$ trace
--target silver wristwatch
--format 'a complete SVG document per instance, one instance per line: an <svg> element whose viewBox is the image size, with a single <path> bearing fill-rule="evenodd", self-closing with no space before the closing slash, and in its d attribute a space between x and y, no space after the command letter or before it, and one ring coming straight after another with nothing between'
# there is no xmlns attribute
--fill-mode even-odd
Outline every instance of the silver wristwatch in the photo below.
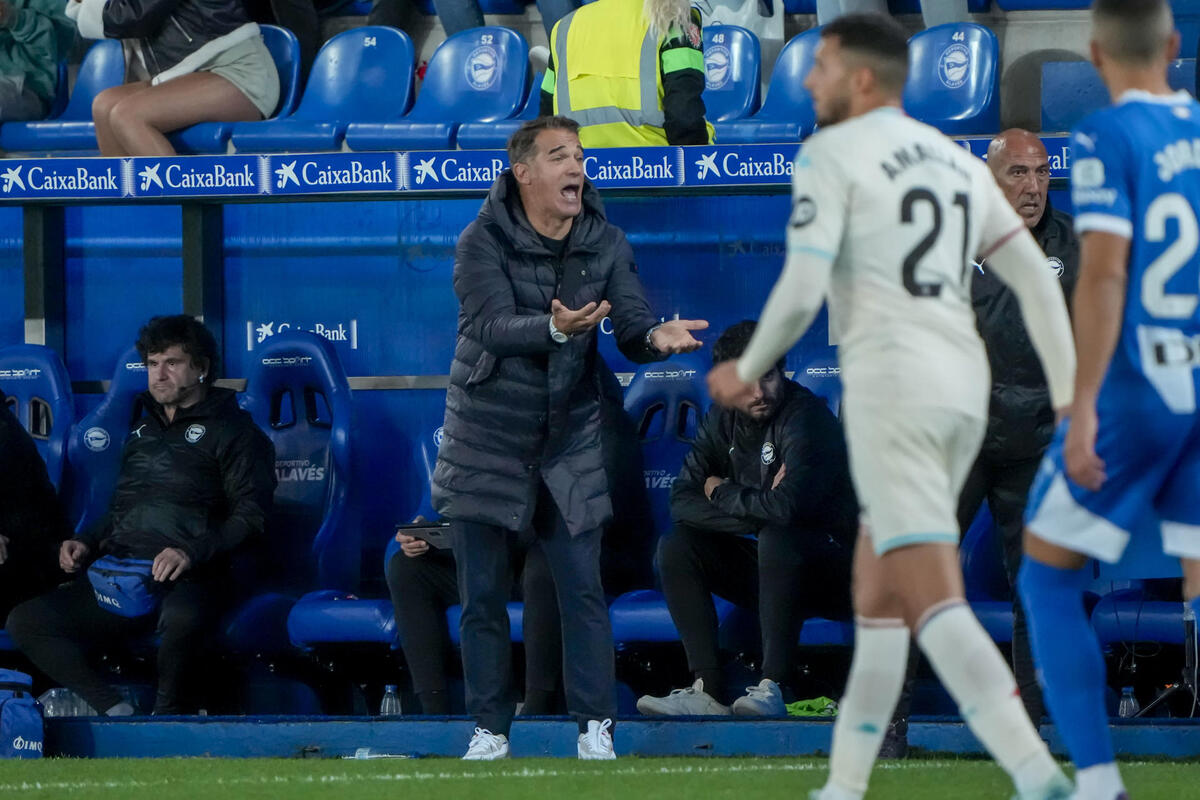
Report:
<svg viewBox="0 0 1200 800"><path fill-rule="evenodd" d="M552 314L549 319L549 332L553 341L559 344L563 344L567 342L569 338L568 334L564 333L556 328Z"/></svg>
<svg viewBox="0 0 1200 800"><path fill-rule="evenodd" d="M644 338L644 342L647 348L655 352L659 352L657 347L652 343L652 336L664 323L658 323L651 327L646 333Z"/></svg>

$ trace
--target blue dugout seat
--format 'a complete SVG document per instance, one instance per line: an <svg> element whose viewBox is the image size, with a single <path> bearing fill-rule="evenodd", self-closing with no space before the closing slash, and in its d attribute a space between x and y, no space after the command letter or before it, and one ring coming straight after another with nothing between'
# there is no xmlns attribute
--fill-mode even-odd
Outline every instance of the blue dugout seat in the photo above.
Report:
<svg viewBox="0 0 1200 800"><path fill-rule="evenodd" d="M1004 566L1002 549L998 531L985 503L962 538L959 555L963 573L966 598L977 618L996 643L1011 643L1013 621L1012 596Z"/></svg>
<svg viewBox="0 0 1200 800"><path fill-rule="evenodd" d="M1087 115L1108 105L1110 101L1109 94L1094 67L1087 61L1071 62L1048 62L1042 65L1042 79L1041 114L1042 130L1046 132L1070 131ZM1176 59L1168 65L1168 83L1173 90L1195 91L1196 59Z"/></svg>
<svg viewBox="0 0 1200 800"><path fill-rule="evenodd" d="M351 122L346 131L345 142L354 151L387 150L454 149L456 129L463 121L493 122L513 117L521 111L530 89L530 70L527 43L519 34L508 28L487 26L460 32L449 37L438 46L430 60L417 100L411 111L401 119L385 119Z"/></svg>
<svg viewBox="0 0 1200 800"><path fill-rule="evenodd" d="M793 380L811 391L825 401L835 416L839 415L842 390L836 347L829 346L804 354L794 372Z"/></svg>
<svg viewBox="0 0 1200 800"><path fill-rule="evenodd" d="M298 102L300 89L300 56L298 39L290 30L272 25L259 25L263 40L276 66L280 81L280 92L278 104L270 119L286 118L292 114ZM168 139L179 154L212 153L225 153L235 122L203 122L169 134Z"/></svg>
<svg viewBox="0 0 1200 800"><path fill-rule="evenodd" d="M522 110L515 117L489 122L465 122L459 126L456 137L458 148L466 150L497 149L505 149L509 139L524 122L537 118L540 112L541 86L544 76L543 71L535 74Z"/></svg>
<svg viewBox="0 0 1200 800"><path fill-rule="evenodd" d="M783 48L779 55L772 73L765 100L758 112L747 118L714 124L716 142L720 144L737 144L783 142L798 142L813 132L816 122L811 96L802 84L812 65L821 30L818 26L791 39Z"/></svg>
<svg viewBox="0 0 1200 800"><path fill-rule="evenodd" d="M903 97L904 109L914 118L936 127L948 135L965 135L995 133L1000 130L999 106L1000 54L997 38L988 28L970 23L955 23L931 28L912 36L909 45L910 70Z"/></svg>
<svg viewBox="0 0 1200 800"><path fill-rule="evenodd" d="M0 126L0 148L12 152L44 153L54 151L98 151L92 115L92 103L96 95L105 89L125 83L125 62L121 41L111 39L95 42L88 51L80 66L74 87L66 107L60 115L52 119L30 122L8 122Z"/></svg>
<svg viewBox="0 0 1200 800"><path fill-rule="evenodd" d="M61 487L65 470L67 443L74 419L75 410L71 382L61 359L53 349L41 345L19 344L0 348L0 394L23 426L30 434L46 465L48 476L57 490Z"/></svg>
<svg viewBox="0 0 1200 800"><path fill-rule="evenodd" d="M744 28L731 25L709 25L703 30L706 85L703 95L707 121L714 123L743 119L752 115L759 107L761 75L761 53L757 36Z"/></svg>
<svg viewBox="0 0 1200 800"><path fill-rule="evenodd" d="M1139 584L1128 588L1118 589L1101 597L1091 612L1091 624L1098 638L1104 646L1119 643L1154 642L1182 646L1185 642L1184 607L1182 601L1169 601L1148 597L1145 588Z"/></svg>
<svg viewBox="0 0 1200 800"><path fill-rule="evenodd" d="M238 152L297 152L338 150L348 126L353 121L395 119L411 106L414 77L414 51L411 39L403 31L383 26L365 26L340 33L326 42L318 53L296 110L287 118L234 124L231 138Z"/></svg>

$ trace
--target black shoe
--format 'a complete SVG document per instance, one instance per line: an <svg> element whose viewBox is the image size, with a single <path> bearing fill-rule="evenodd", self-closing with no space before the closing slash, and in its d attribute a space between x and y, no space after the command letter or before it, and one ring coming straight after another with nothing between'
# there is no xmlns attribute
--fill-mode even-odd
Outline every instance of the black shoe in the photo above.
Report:
<svg viewBox="0 0 1200 800"><path fill-rule="evenodd" d="M906 759L908 750L907 733L907 721L890 723L878 753L878 759Z"/></svg>

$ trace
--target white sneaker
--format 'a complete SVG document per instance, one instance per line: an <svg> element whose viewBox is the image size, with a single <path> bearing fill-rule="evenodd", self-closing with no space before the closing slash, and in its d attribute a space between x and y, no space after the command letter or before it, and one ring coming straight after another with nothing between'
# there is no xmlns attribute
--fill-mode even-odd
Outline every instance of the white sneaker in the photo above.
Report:
<svg viewBox="0 0 1200 800"><path fill-rule="evenodd" d="M579 734L577 746L578 758L582 760L614 760L616 757L610 730L613 724L610 718L603 721L589 720L587 732Z"/></svg>
<svg viewBox="0 0 1200 800"><path fill-rule="evenodd" d="M488 730L476 727L467 751L461 760L469 760L490 761L509 758L509 741L506 736L492 733Z"/></svg>
<svg viewBox="0 0 1200 800"><path fill-rule="evenodd" d="M720 703L704 691L703 679L697 679L691 687L671 691L667 696L657 697L646 695L638 699L636 706L639 712L648 716L727 716L733 713L729 707Z"/></svg>
<svg viewBox="0 0 1200 800"><path fill-rule="evenodd" d="M772 680L764 678L757 686L747 687L747 694L735 700L732 706L733 714L741 716L764 716L768 717L785 716L787 712L779 686Z"/></svg>
<svg viewBox="0 0 1200 800"><path fill-rule="evenodd" d="M1057 773L1048 784L1035 791L1021 794L1014 798L1014 800L1075 800L1076 796L1074 783L1061 773ZM1124 797L1128 800L1128 795L1120 795L1115 800L1119 800Z"/></svg>

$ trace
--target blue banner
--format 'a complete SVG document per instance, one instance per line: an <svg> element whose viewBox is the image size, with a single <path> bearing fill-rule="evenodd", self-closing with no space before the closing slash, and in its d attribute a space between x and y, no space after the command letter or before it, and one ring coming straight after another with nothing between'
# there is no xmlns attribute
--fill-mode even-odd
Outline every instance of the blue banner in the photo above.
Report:
<svg viewBox="0 0 1200 800"><path fill-rule="evenodd" d="M0 199L11 200L68 198L73 199L119 199L126 193L128 162L120 159L86 158L7 159L0 162Z"/></svg>
<svg viewBox="0 0 1200 800"><path fill-rule="evenodd" d="M198 156L187 158L132 158L132 179L128 188L130 196L138 197L251 196L266 192L265 178L267 157L254 155L228 155L224 156Z"/></svg>
<svg viewBox="0 0 1200 800"><path fill-rule="evenodd" d="M150 197L191 198L409 192L485 192L509 164L504 150L479 151L448 151L198 156L120 159L92 158L11 159L0 162L0 202L48 199L94 200ZM585 152L584 172L598 189L703 188L789 185L798 143L597 149ZM1052 179L1068 179L1070 170L1069 137L1063 135L1041 137L1048 153ZM957 144L985 159L990 136L958 139Z"/></svg>
<svg viewBox="0 0 1200 800"><path fill-rule="evenodd" d="M266 192L274 195L359 193L364 192L390 192L404 189L401 152L372 153L287 154L268 156L266 170Z"/></svg>

